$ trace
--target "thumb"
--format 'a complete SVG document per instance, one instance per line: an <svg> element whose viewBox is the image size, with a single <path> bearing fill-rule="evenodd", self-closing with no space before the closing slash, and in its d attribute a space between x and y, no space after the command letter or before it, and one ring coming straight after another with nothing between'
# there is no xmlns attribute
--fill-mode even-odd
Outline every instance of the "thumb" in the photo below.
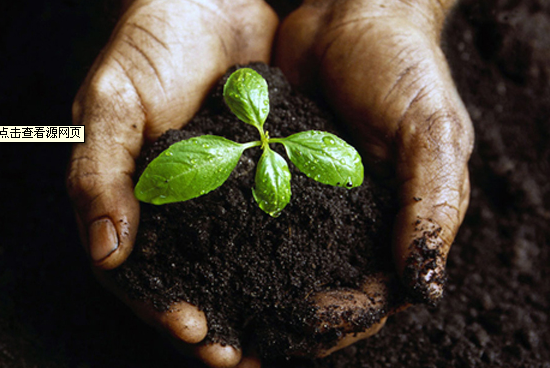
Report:
<svg viewBox="0 0 550 368"><path fill-rule="evenodd" d="M467 162L473 147L473 128L466 110L454 86L446 60L439 46L439 35L444 16L442 9L450 6L453 1L441 1L441 7L420 6L421 2L389 2L392 6L380 7L374 2L349 2L322 8L315 3L306 4L286 20L279 37L296 35L298 42L291 37L279 41L278 58L283 71L287 72L293 68L302 71L301 66L317 60L308 70L313 77L306 80L319 86L329 104L342 120L347 122L366 153L367 166L379 173L392 175L397 186L399 211L394 228L393 251L397 271L405 285L409 288L414 299L432 303L440 299L445 278L445 264L448 252L465 214L469 197L469 184ZM294 76L293 81L298 83L302 80Z"/></svg>
<svg viewBox="0 0 550 368"><path fill-rule="evenodd" d="M404 284L410 288L412 298L418 301L434 304L441 298L445 281L445 265L450 248L463 219L469 203L470 185L467 163L473 148L473 127L467 112L456 90L443 54L436 43L424 44L422 61L406 68L388 94L390 101L392 96L401 96L398 100L405 101L395 125L394 146L395 174L399 199L399 210L394 227L393 251L397 270Z"/></svg>
<svg viewBox="0 0 550 368"><path fill-rule="evenodd" d="M463 220L469 203L470 187L468 168L467 164L473 148L474 135L472 123L455 87L445 58L435 40L428 37L422 46L421 59L410 59L411 63L398 74L399 78L386 95L396 105L401 101L400 113L395 121L394 152L395 175L399 200L399 209L394 227L393 250L395 265L402 280L409 289L414 300L434 304L441 298L446 278L445 267L448 254L458 230Z"/></svg>
<svg viewBox="0 0 550 368"><path fill-rule="evenodd" d="M394 235L393 243L396 268L404 283L412 293L413 299L422 302L435 303L441 298L446 277L445 266L448 254L468 206L470 189L467 163L471 150L472 132L468 126L469 120L462 110L461 100L449 100L444 107L431 105L433 100L440 101L441 96L436 93L428 98L422 106L412 107L410 113L414 119L423 123L421 127L413 125L400 131L397 137L397 175L399 202L399 209L393 231ZM421 128L420 133L414 130Z"/></svg>
<svg viewBox="0 0 550 368"><path fill-rule="evenodd" d="M124 76L109 68L100 67L88 83L88 88L83 88L77 97L73 106L73 123L85 125L86 142L74 146L68 169L67 187L75 208L83 243L93 264L99 268L112 269L121 264L131 252L137 230L139 218L139 205L133 194L133 181L134 163L143 142L144 117L143 110L139 108L139 97L128 80Z"/></svg>

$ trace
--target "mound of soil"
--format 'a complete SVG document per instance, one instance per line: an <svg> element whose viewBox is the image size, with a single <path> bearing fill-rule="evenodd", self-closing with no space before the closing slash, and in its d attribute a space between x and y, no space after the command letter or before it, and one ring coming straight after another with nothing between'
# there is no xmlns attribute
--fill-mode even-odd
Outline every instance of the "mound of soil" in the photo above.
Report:
<svg viewBox="0 0 550 368"><path fill-rule="evenodd" d="M261 149L247 150L227 182L208 194L186 202L159 206L142 204L141 221L135 248L127 262L113 273L115 278L133 297L149 301L159 310L167 310L172 302L182 300L192 303L205 312L209 325L208 340L239 346L246 337L264 358L285 355L293 352L314 353L322 342L326 348L334 343L339 335L339 330L321 328L321 322L341 317L315 307L312 296L321 290L359 289L369 276L392 273L389 237L394 209L388 192L367 178L362 186L350 190L320 184L306 177L291 164L292 199L279 218L273 218L260 210L252 195L256 165L261 154ZM269 86L271 111L265 126L271 137L284 137L294 133L311 129L335 132L334 119L306 98L293 92L281 72L261 64L252 64L253 68L263 75ZM170 130L143 153L141 169L170 145L180 140L205 134L216 134L242 143L259 139L256 128L239 121L224 104L221 90L232 69L220 82L199 114L182 131ZM381 304L343 317L360 330L378 321L391 308L390 304ZM271 145L285 157L283 146ZM389 300L394 305L403 301Z"/></svg>

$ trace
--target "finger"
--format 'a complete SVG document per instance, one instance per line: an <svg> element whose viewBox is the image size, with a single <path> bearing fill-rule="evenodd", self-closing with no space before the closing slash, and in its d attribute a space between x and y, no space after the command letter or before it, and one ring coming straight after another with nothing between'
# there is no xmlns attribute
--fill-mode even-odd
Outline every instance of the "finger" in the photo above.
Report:
<svg viewBox="0 0 550 368"><path fill-rule="evenodd" d="M96 266L107 269L114 268L126 259L132 248L135 237L139 213L139 206L133 195L133 185L132 176L134 169L134 160L138 153L143 139L137 124L143 120L140 109L134 109L137 99L135 95L128 91L110 91L116 98L107 98L108 93L104 92L102 97L89 95L86 107L76 103L74 110L74 123L86 125L86 143L75 144L68 170L67 186L75 207L83 241L92 262ZM119 89L129 89L126 81L115 82L117 78L110 76L111 82L120 83ZM120 101L123 94L125 102Z"/></svg>
<svg viewBox="0 0 550 368"><path fill-rule="evenodd" d="M112 269L121 264L131 252L138 226L139 206L133 195L134 162L140 151L144 138L153 139L169 127L177 128L195 114L208 90L227 68L237 62L245 62L251 59L267 60L277 20L266 4L244 0L239 3L254 17L246 18L234 10L226 11L213 3L199 4L195 2L177 1L166 6L144 1L135 1L120 22L110 42L96 62L73 104L73 123L85 126L86 143L75 145L68 170L67 186L75 207L83 241L93 264L99 268ZM243 43L249 32L258 37L250 37L251 42Z"/></svg>
<svg viewBox="0 0 550 368"><path fill-rule="evenodd" d="M214 368L231 368L236 366L241 360L242 354L240 350L231 346L214 343L204 343L202 342L206 336L208 329L205 314L193 305L185 302L179 302L171 305L169 310L161 312L154 309L148 304L133 300L130 301L126 299L126 303L131 307L137 316L163 333L168 332L172 345L184 354L195 356L208 366Z"/></svg>
<svg viewBox="0 0 550 368"><path fill-rule="evenodd" d="M168 341L182 354L196 357L212 368L226 368L235 367L241 360L242 354L240 350L232 347L219 344L203 343L208 331L207 323L205 314L195 306L183 301L172 304L167 311L158 311L147 302L129 298L108 276L104 271L94 268L94 273L99 282L130 307L139 318L168 337Z"/></svg>
<svg viewBox="0 0 550 368"><path fill-rule="evenodd" d="M312 335L311 340L321 342L313 354L320 357L326 356L359 340L367 338L377 333L385 323L387 316L405 308L402 298L392 295L392 289L395 294L395 281L381 274L368 276L361 290L343 289L330 290L318 293L313 296L313 302L316 308L316 317L311 331Z"/></svg>
<svg viewBox="0 0 550 368"><path fill-rule="evenodd" d="M261 360L256 357L252 357L244 356L236 367L237 368L261 368Z"/></svg>
<svg viewBox="0 0 550 368"><path fill-rule="evenodd" d="M326 11L323 7L311 6L304 4L287 16L279 29L275 46L274 63L277 66L284 72L285 76L293 86L306 90L309 94L314 94L317 86L315 81L319 65L318 56L315 52L315 47L319 33L319 29L324 25L322 19Z"/></svg>
<svg viewBox="0 0 550 368"><path fill-rule="evenodd" d="M378 333L382 328L385 324L387 317L383 317L380 321L364 331L363 332L346 334L335 346L329 349L320 351L318 357L322 358L330 355L335 352L351 345L358 341L368 338Z"/></svg>
<svg viewBox="0 0 550 368"><path fill-rule="evenodd" d="M421 174L402 185L402 202L409 202L403 206L397 216L395 226L394 253L397 268L404 282L411 289L413 300L435 304L441 297L446 279L445 266L448 254L453 241L465 215L469 199L465 188L469 186L467 179L460 182L458 178L452 179L450 173L439 172L428 185L419 186L419 182L425 178L425 174ZM443 175L442 179L437 175Z"/></svg>
<svg viewBox="0 0 550 368"><path fill-rule="evenodd" d="M180 341L190 344L195 344L203 340L208 332L205 314L195 306L185 302L179 302L174 304L166 311L160 312L143 303L133 301L129 303L134 311L141 319L163 331L168 331L170 335Z"/></svg>
<svg viewBox="0 0 550 368"><path fill-rule="evenodd" d="M205 337L208 331L206 318L204 313L195 306L183 301L173 303L167 311L158 311L148 302L131 298L102 270L95 268L92 270L98 281L106 288L132 309L135 314L146 323L164 333L167 332L176 341L183 342L187 344L195 344L201 342Z"/></svg>
<svg viewBox="0 0 550 368"><path fill-rule="evenodd" d="M432 65L421 84L416 86L417 91L402 115L396 136L397 154L397 171L398 191L400 195L400 210L396 218L394 233L394 254L397 270L405 284L410 288L411 296L417 301L435 303L441 298L446 279L445 266L448 254L457 232L464 218L469 201L469 177L467 163L473 148L473 127L467 112L454 86L446 63L439 49L435 49L432 56Z"/></svg>
<svg viewBox="0 0 550 368"><path fill-rule="evenodd" d="M223 346L223 345L215 343L207 343L203 344L199 344L194 350L197 357L210 367L215 368L233 368L241 361L242 355L241 350L228 345Z"/></svg>

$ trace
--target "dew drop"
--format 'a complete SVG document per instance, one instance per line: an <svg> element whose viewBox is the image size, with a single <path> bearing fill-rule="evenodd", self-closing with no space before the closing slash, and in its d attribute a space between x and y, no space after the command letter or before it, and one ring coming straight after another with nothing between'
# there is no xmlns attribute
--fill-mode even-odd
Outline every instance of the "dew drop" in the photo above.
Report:
<svg viewBox="0 0 550 368"><path fill-rule="evenodd" d="M209 146L209 145L205 143L201 146L204 148L208 148Z"/></svg>
<svg viewBox="0 0 550 368"><path fill-rule="evenodd" d="M335 144L335 140L331 137L324 137L322 141L328 145L333 145Z"/></svg>
<svg viewBox="0 0 550 368"><path fill-rule="evenodd" d="M159 198L163 199L166 198L166 195L161 195L163 194L159 195Z"/></svg>
<svg viewBox="0 0 550 368"><path fill-rule="evenodd" d="M268 100L264 100L263 103L266 107L267 106L269 105L269 101Z"/></svg>
<svg viewBox="0 0 550 368"><path fill-rule="evenodd" d="M173 156L173 153L171 152L166 152L165 155L168 156Z"/></svg>
<svg viewBox="0 0 550 368"><path fill-rule="evenodd" d="M339 160L342 165L346 165L346 160L342 158L342 159Z"/></svg>
<svg viewBox="0 0 550 368"><path fill-rule="evenodd" d="M346 187L349 188L353 187L353 183L350 181L349 180L346 184Z"/></svg>

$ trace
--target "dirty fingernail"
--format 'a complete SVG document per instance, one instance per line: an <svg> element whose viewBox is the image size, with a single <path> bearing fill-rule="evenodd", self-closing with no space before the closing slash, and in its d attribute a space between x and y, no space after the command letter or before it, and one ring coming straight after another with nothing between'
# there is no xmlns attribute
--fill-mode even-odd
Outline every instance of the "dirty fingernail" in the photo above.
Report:
<svg viewBox="0 0 550 368"><path fill-rule="evenodd" d="M91 259L95 262L99 262L106 258L117 249L119 244L118 235L114 226L110 219L105 218L97 220L90 225L89 230L89 254Z"/></svg>
<svg viewBox="0 0 550 368"><path fill-rule="evenodd" d="M442 298L444 287L447 279L445 269L445 259L442 253L443 245L443 240L441 236L442 229L429 221L426 223L419 222L418 227L419 235L409 246L410 252L404 272L404 280L411 292L411 297L413 302L436 305Z"/></svg>
<svg viewBox="0 0 550 368"><path fill-rule="evenodd" d="M435 260L425 265L419 274L419 279L416 285L418 288L417 292L421 295L424 301L430 304L437 304L442 299L444 287L447 279L446 274L442 266Z"/></svg>

